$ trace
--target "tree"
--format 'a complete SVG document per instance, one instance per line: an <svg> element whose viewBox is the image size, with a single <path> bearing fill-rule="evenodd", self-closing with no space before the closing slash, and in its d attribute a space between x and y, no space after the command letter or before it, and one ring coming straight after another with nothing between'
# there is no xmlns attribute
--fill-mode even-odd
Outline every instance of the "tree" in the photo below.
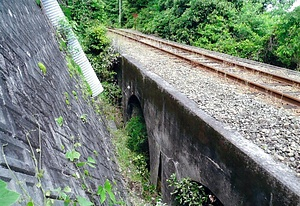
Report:
<svg viewBox="0 0 300 206"><path fill-rule="evenodd" d="M280 60L288 66L292 68L300 69L300 7L296 7L293 12L287 12L285 16L282 19L280 23L279 23L275 32L275 41L274 52L280 59Z"/></svg>

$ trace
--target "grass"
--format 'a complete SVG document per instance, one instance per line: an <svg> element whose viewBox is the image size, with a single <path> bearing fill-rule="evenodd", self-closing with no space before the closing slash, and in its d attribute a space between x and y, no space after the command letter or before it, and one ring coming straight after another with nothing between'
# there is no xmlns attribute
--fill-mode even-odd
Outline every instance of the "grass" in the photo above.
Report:
<svg viewBox="0 0 300 206"><path fill-rule="evenodd" d="M120 108L111 105L106 101L102 98L97 100L97 104L101 106L101 114L104 114L108 120L116 122L117 129L110 129L111 134L113 135L112 142L113 143L118 164L120 168L125 181L130 200L134 206L138 206L155 205L159 196L158 195L153 185L150 185L150 180L144 177L150 177L149 171L145 171L145 168L141 170L141 164L136 164L136 160L138 159L138 153L134 152L128 148L128 139L130 138L128 135L123 122L122 114Z"/></svg>
<svg viewBox="0 0 300 206"><path fill-rule="evenodd" d="M157 194L152 191L147 191L144 186L145 178L141 173L138 167L131 161L135 158L137 154L126 147L129 136L126 133L125 129L121 128L113 132L112 133L114 137L112 140L115 147L117 159L119 165L121 169L122 174L125 179L126 185L128 189L130 197L131 202L136 206L153 205L153 201L155 202Z"/></svg>

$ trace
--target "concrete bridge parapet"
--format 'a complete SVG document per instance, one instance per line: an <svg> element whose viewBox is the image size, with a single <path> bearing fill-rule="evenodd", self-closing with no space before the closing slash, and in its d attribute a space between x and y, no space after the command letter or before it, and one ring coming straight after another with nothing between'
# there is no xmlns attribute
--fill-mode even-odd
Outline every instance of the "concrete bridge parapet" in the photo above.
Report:
<svg viewBox="0 0 300 206"><path fill-rule="evenodd" d="M196 104L171 86L157 75L146 70L130 57L123 55L121 64L124 116L129 115L127 110L130 97L135 96L140 101L147 127L150 155L151 183L156 184L159 178L162 183L162 193L164 202L171 203L170 189L165 181L175 172L179 178L188 177L206 186L217 196L224 205L300 205L300 179L289 169L285 165L275 162L270 155L265 153L255 145L238 134L225 129L223 124L217 121L198 108Z"/></svg>

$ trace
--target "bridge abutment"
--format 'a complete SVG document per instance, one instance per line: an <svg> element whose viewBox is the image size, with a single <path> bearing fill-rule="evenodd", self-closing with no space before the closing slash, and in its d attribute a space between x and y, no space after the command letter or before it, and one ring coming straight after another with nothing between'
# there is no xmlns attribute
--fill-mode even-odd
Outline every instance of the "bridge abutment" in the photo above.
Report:
<svg viewBox="0 0 300 206"><path fill-rule="evenodd" d="M161 188L164 202L172 203L171 190L166 181L174 173L180 178L189 177L193 180L202 184L210 189L220 200L225 205L299 205L300 199L300 182L296 175L284 165L273 160L271 156L240 135L225 129L223 124L217 121L198 108L196 104L155 74L148 71L132 58L126 55L122 56L122 82L123 98L122 102L125 110L128 106L129 99L133 94L140 102L147 127L149 141L151 180L153 184L157 184L158 180L161 181Z"/></svg>

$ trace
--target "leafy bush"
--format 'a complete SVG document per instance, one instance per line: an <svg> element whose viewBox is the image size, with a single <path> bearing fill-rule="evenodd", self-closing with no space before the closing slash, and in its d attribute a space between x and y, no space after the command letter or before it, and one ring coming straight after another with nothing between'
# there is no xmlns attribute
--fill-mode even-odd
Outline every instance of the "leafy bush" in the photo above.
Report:
<svg viewBox="0 0 300 206"><path fill-rule="evenodd" d="M85 1L77 0L61 0L62 3L61 6L66 16L67 16L72 27L78 37L81 44L98 77L102 83L105 91L103 92L102 97L106 98L110 103L114 104L118 104L121 96L121 92L117 84L115 79L116 73L112 69L112 64L116 61L117 57L110 44L110 40L106 37L106 29L104 25L106 21L106 13L104 12L105 4L102 0L89 0ZM63 48L63 43L61 47Z"/></svg>
<svg viewBox="0 0 300 206"><path fill-rule="evenodd" d="M85 52L90 54L97 55L98 55L103 52L106 52L107 49L110 45L110 41L106 36L106 28L102 25L96 22L96 26L89 27L86 32L86 35L83 42L84 42L84 48Z"/></svg>
<svg viewBox="0 0 300 206"><path fill-rule="evenodd" d="M124 0L123 7L123 20L125 27L134 27L133 12L138 14L137 24L136 28L146 33L156 34L164 38L179 42L201 47L211 50L222 52L232 55L296 69L300 67L299 52L299 18L299 7L292 12L286 12L289 7L294 1L285 0L283 1L259 1L255 0L245 1L213 0L153 0L146 2L142 0L138 1ZM274 7L271 11L266 8L271 5Z"/></svg>
<svg viewBox="0 0 300 206"><path fill-rule="evenodd" d="M136 117L132 117L128 122L126 126L126 131L128 132L128 136L130 137L127 144L128 148L135 152L139 154L143 154L148 153L148 143L146 126L144 121L143 117L139 116L134 116Z"/></svg>
<svg viewBox="0 0 300 206"><path fill-rule="evenodd" d="M298 7L292 12L286 13L283 17L280 23L279 23L275 32L275 43L274 52L276 56L278 56L283 63L292 68L300 69L300 13L300 7Z"/></svg>
<svg viewBox="0 0 300 206"><path fill-rule="evenodd" d="M179 181L177 179L175 174L172 174L168 180L167 178L167 182L170 184L168 185L174 187L174 191L170 194L173 195L178 205L189 206L200 206L208 202L208 196L205 192L204 187L196 182L190 180L192 179L188 178L184 178Z"/></svg>

